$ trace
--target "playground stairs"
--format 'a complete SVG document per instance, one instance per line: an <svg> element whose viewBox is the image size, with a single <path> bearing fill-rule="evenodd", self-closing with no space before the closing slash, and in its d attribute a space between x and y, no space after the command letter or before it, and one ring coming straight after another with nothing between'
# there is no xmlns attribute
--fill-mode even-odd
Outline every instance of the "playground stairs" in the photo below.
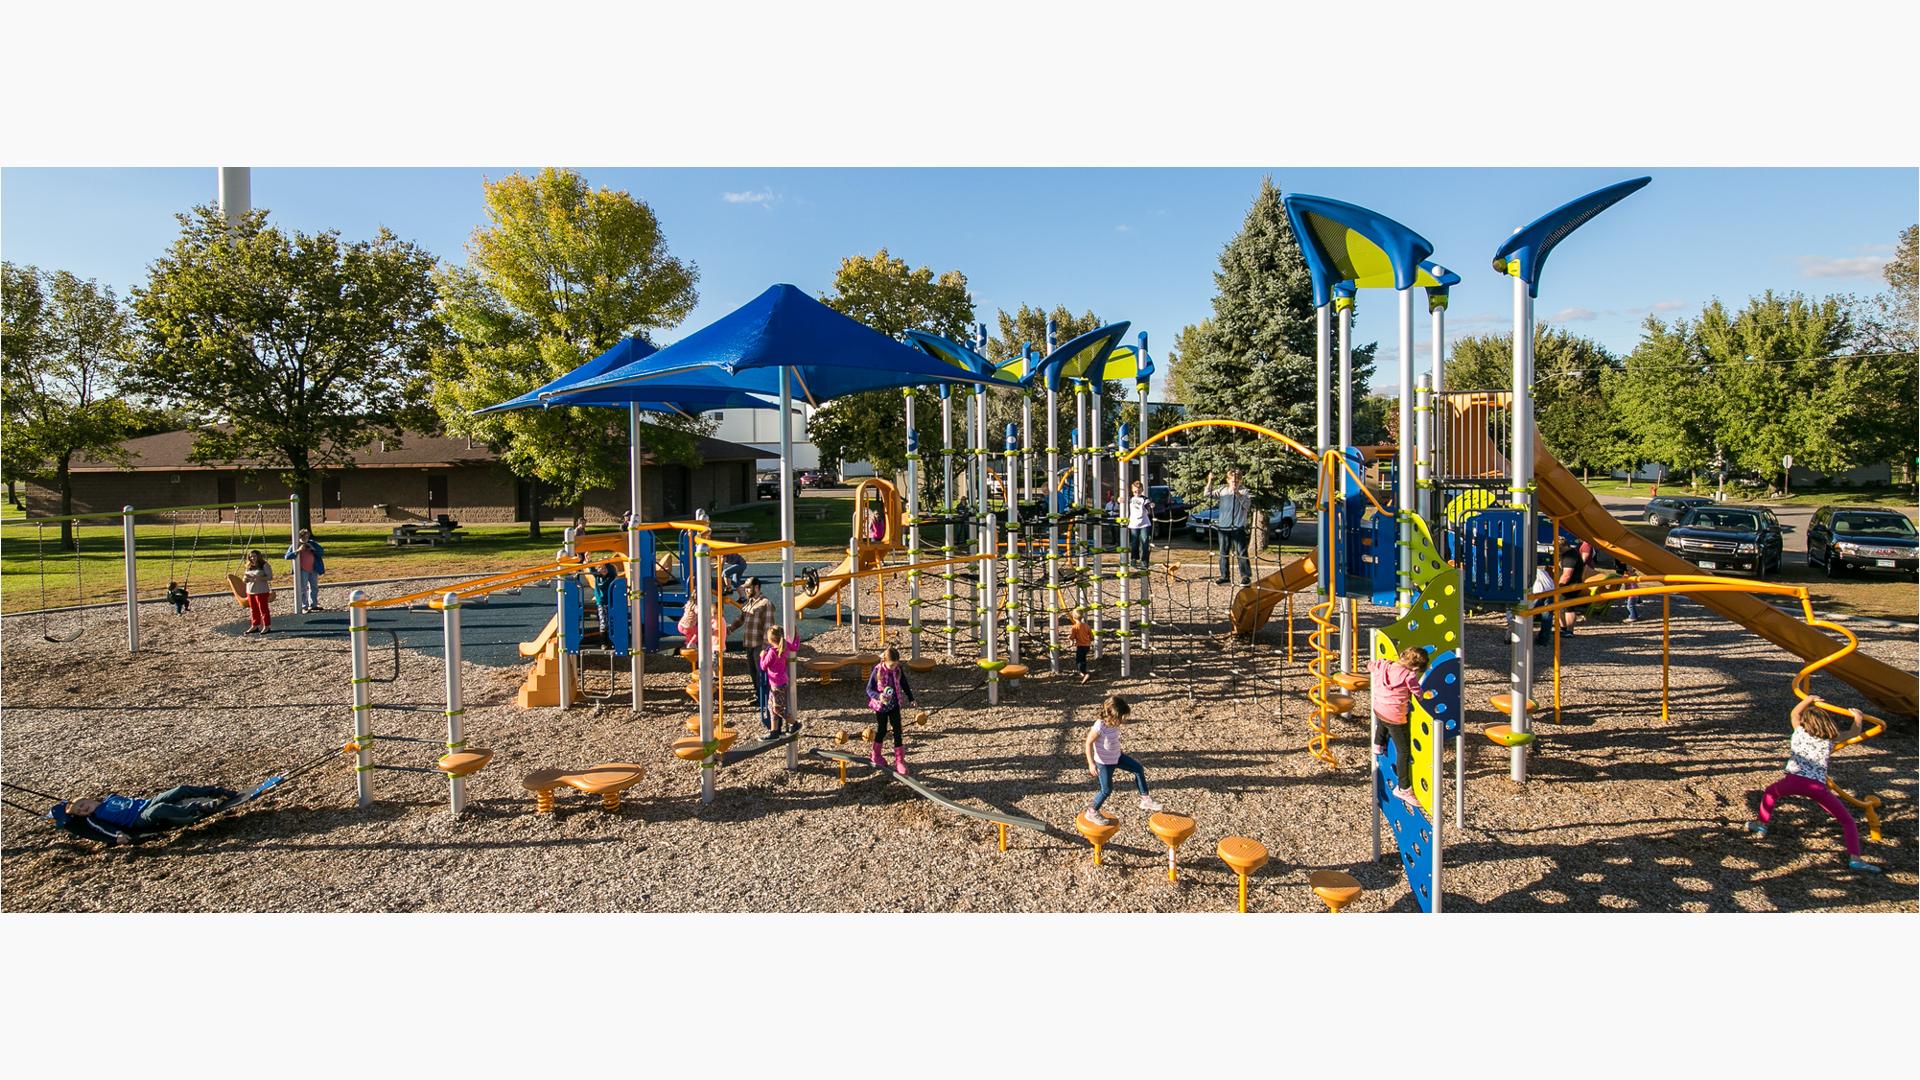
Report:
<svg viewBox="0 0 1920 1080"><path fill-rule="evenodd" d="M540 652L516 696L516 704L522 708L557 707L559 703L559 643L557 638L548 642ZM579 701L585 698L576 673L572 695L573 700Z"/></svg>

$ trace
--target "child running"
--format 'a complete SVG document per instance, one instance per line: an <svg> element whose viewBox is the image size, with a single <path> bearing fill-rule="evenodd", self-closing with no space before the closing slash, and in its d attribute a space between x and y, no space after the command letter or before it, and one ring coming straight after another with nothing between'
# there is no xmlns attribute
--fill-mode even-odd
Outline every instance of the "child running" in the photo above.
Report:
<svg viewBox="0 0 1920 1080"><path fill-rule="evenodd" d="M1375 658L1368 663L1373 711L1381 726L1375 740L1390 739L1396 751L1394 796L1417 812L1421 811L1418 801L1410 786L1411 756L1409 717L1411 696L1419 691L1420 678L1429 665L1429 657L1423 648L1409 647L1394 660ZM1372 749L1376 758L1386 752L1386 742L1376 741Z"/></svg>
<svg viewBox="0 0 1920 1080"><path fill-rule="evenodd" d="M901 707L902 702L916 702L905 669L900 665L897 647L889 645L883 650L881 662L875 665L870 675L866 689L870 708L876 713L873 741L870 748L870 764L877 768L884 767L881 756L882 742L890 723L894 742L893 769L899 775L908 775L904 752Z"/></svg>
<svg viewBox="0 0 1920 1080"><path fill-rule="evenodd" d="M1120 729L1130 711L1130 706L1124 698L1115 695L1107 698L1102 704L1100 716L1090 730L1085 743L1088 772L1098 780L1098 790L1086 815L1093 822L1103 825L1112 824L1113 820L1100 812L1101 807L1111 793L1114 768L1124 769L1134 774L1141 809L1151 812L1161 811L1164 807L1151 797L1143 767L1132 757L1120 751Z"/></svg>
<svg viewBox="0 0 1920 1080"><path fill-rule="evenodd" d="M1802 797L1821 805L1841 826L1848 853L1848 869L1878 874L1883 868L1862 859L1858 828L1849 811L1827 786L1829 762L1835 742L1859 735L1864 727L1865 716L1859 709L1849 709L1851 721L1847 729L1839 729L1829 715L1819 709L1823 699L1811 695L1802 699L1789 716L1792 729L1789 745L1789 756L1783 777L1763 791L1757 814L1758 820L1747 822L1747 829L1763 837L1769 832L1774 805L1782 798Z"/></svg>
<svg viewBox="0 0 1920 1080"><path fill-rule="evenodd" d="M256 549L247 552L242 575L246 600L249 612L249 628L243 633L269 633L271 618L270 604L273 588L271 581L274 573L260 551Z"/></svg>
<svg viewBox="0 0 1920 1080"><path fill-rule="evenodd" d="M1076 669L1079 674L1079 683L1086 684L1090 678L1088 663L1089 652L1093 642L1093 630L1085 620L1083 609L1075 608L1069 614L1070 622L1065 632L1075 647Z"/></svg>
<svg viewBox="0 0 1920 1080"><path fill-rule="evenodd" d="M768 626L765 632L765 644L756 660L757 669L761 674L765 687L762 703L763 721L766 727L765 737L771 739L785 733L789 727L788 699L789 665L796 655L794 644L785 640L783 630L779 625ZM798 732L798 724L792 724L792 730Z"/></svg>

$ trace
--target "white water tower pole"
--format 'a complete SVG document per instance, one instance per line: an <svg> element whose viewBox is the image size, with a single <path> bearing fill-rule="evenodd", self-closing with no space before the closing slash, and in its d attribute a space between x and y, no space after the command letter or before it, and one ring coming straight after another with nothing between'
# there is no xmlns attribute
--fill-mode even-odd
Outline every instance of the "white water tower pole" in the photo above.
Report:
<svg viewBox="0 0 1920 1080"><path fill-rule="evenodd" d="M219 167L218 173L217 202L229 227L237 224L252 210L250 176L250 167Z"/></svg>

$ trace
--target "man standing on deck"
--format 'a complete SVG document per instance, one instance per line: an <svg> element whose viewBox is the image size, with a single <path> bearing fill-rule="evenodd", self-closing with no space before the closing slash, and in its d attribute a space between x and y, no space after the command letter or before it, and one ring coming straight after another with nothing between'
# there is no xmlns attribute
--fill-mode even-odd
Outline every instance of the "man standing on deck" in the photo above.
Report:
<svg viewBox="0 0 1920 1080"><path fill-rule="evenodd" d="M1227 471L1227 484L1216 491L1212 487L1213 474L1209 472L1206 482L1208 493L1217 499L1217 514L1214 524L1218 539L1219 563L1216 584L1225 585L1230 583L1229 570L1230 556L1237 555L1239 579L1242 586L1251 585L1251 565L1248 553L1251 494L1242 486L1240 469L1232 468Z"/></svg>

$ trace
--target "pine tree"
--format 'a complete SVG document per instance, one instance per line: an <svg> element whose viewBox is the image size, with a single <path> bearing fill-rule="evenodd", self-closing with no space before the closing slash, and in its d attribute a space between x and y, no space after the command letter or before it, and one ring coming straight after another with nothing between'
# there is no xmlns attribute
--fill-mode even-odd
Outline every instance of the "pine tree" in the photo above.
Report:
<svg viewBox="0 0 1920 1080"><path fill-rule="evenodd" d="M1178 358L1175 383L1192 419L1225 418L1242 420L1274 429L1310 447L1315 440L1315 318L1310 274L1272 178L1266 177L1239 233L1221 252L1212 319L1180 337L1188 350ZM1237 429L1215 428L1192 432L1189 450L1174 460L1172 471L1180 491L1190 499L1200 496L1204 478L1211 472L1218 483L1229 467L1241 467L1252 490L1273 498L1312 484L1313 463L1281 444ZM1373 345L1354 348L1355 397L1360 398L1373 370Z"/></svg>

